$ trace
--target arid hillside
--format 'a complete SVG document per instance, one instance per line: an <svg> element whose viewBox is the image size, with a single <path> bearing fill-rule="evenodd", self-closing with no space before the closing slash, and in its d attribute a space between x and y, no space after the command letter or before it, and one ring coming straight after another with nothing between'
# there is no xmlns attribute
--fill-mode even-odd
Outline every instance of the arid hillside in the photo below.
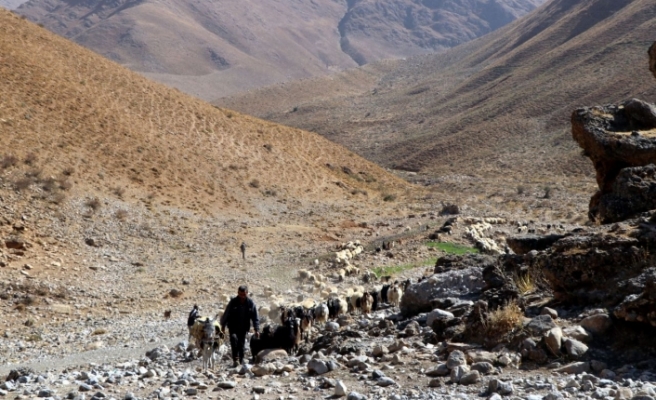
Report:
<svg viewBox="0 0 656 400"><path fill-rule="evenodd" d="M125 0L113 1L31 0L20 7L17 11L54 32L147 76L201 98L212 99L278 82L328 74L384 58L395 58L444 50L487 33L531 11L545 0L452 0L439 2L414 0L375 1L363 0L321 0L309 2L300 0L222 1Z"/></svg>
<svg viewBox="0 0 656 400"><path fill-rule="evenodd" d="M0 7L5 8L11 10L16 8L22 4L26 2L26 0L0 0Z"/></svg>
<svg viewBox="0 0 656 400"><path fill-rule="evenodd" d="M68 311L80 290L85 299L102 294L115 296L111 307L88 303L89 312L111 312L110 308L138 304L143 308L156 307L172 287L212 270L212 279L205 275L197 281L215 286L229 282L240 241L247 240L249 259L274 264L274 258L297 259L300 251L337 240L344 223L363 234L371 230L360 229L358 223L385 210L390 210L412 189L410 185L360 157L318 135L264 121L219 108L149 80L7 11L1 10L0 19L0 132L3 142L0 165L0 289L49 294ZM11 318L23 318L24 307L16 310L7 301L0 304ZM275 275L281 272L274 268L266 273Z"/></svg>
<svg viewBox="0 0 656 400"><path fill-rule="evenodd" d="M320 78L266 88L228 99L219 99L217 103L265 118L317 132L384 166L420 172L418 180L431 181L438 174L469 174L515 180L539 176L557 180L566 175L592 172L589 161L582 157L571 139L569 120L572 109L584 105L605 103L635 96L652 100L656 95L656 88L648 78L647 53L656 25L656 4L646 0L552 0L534 13L486 36L437 55L419 56L404 60L369 65L328 78Z"/></svg>
<svg viewBox="0 0 656 400"><path fill-rule="evenodd" d="M380 185L397 185L395 179L380 169L317 135L287 128L217 108L146 79L6 12L2 12L2 47L1 120L5 151L21 159L29 153L38 156L42 176L59 175L65 171L86 188L110 193L113 187L125 187L131 198L146 201L151 194L162 202L210 213L220 212L224 209L252 209L266 199L266 190L276 191L278 196L317 201L342 197L350 192L334 183L344 179L344 185L371 190L364 179L355 180L356 176L369 176ZM353 176L341 172L341 166L351 168ZM251 183L255 180L260 181L257 188Z"/></svg>

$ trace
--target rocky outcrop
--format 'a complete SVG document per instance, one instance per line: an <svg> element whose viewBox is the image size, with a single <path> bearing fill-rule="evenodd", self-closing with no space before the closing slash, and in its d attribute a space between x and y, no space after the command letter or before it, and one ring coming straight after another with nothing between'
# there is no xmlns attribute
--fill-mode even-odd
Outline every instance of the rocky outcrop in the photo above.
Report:
<svg viewBox="0 0 656 400"><path fill-rule="evenodd" d="M550 235L528 235L508 238L506 241L507 245L517 254L525 254L533 250L544 250L550 247L554 243L564 237L564 235L552 234Z"/></svg>
<svg viewBox="0 0 656 400"><path fill-rule="evenodd" d="M655 78L656 76L656 41L650 48L648 52L650 59L649 66L650 64L650 70L654 76Z"/></svg>
<svg viewBox="0 0 656 400"><path fill-rule="evenodd" d="M572 132L574 140L583 148L584 152L592 161L595 168L599 190L592 198L590 204L590 218L605 223L615 222L654 208L649 200L635 201L631 199L648 198L656 189L652 188L653 167L645 167L656 162L656 139L651 132L656 126L656 108L650 104L634 98L618 105L610 105L599 107L589 107L576 110L572 116ZM625 168L634 168L629 171L623 172Z"/></svg>

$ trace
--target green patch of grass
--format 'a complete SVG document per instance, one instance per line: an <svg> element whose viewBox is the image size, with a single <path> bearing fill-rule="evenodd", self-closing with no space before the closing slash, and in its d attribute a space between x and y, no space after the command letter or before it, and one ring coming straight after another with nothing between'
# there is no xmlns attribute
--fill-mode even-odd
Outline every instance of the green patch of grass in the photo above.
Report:
<svg viewBox="0 0 656 400"><path fill-rule="evenodd" d="M389 275L395 275L404 271L412 269L423 266L432 265L436 264L437 258L432 258L423 261L417 264L409 264L388 266L376 267L372 271L378 278Z"/></svg>
<svg viewBox="0 0 656 400"><path fill-rule="evenodd" d="M456 254L458 255L470 253L479 253L478 249L461 245L451 243L443 242L431 242L427 243L427 247L437 248L449 254Z"/></svg>

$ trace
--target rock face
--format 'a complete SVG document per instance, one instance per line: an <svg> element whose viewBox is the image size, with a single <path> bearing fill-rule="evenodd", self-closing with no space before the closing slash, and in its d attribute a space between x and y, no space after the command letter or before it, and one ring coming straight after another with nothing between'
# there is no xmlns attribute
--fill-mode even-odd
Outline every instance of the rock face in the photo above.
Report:
<svg viewBox="0 0 656 400"><path fill-rule="evenodd" d="M648 52L650 59L650 70L654 76L655 78L656 76L656 41L650 48Z"/></svg>
<svg viewBox="0 0 656 400"><path fill-rule="evenodd" d="M576 110L572 116L572 132L574 140L582 147L585 153L592 161L595 168L599 190L590 200L589 218L605 223L617 222L639 213L656 208L656 203L653 199L656 192L656 180L654 163L656 163L656 139L650 131L656 128L656 108L650 104L634 98L618 105L611 105L600 107L589 107Z"/></svg>
<svg viewBox="0 0 656 400"><path fill-rule="evenodd" d="M517 254L525 254L533 250L545 250L558 240L562 239L565 235L550 234L552 235L528 235L508 238L506 242L511 249Z"/></svg>

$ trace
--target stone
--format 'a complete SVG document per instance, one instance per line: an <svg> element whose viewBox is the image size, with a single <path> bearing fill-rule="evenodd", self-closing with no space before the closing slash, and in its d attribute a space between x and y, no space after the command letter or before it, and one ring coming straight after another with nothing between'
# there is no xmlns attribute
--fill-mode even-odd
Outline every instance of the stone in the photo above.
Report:
<svg viewBox="0 0 656 400"><path fill-rule="evenodd" d="M338 397L346 396L347 394L347 388L345 384L340 380L338 380L335 386L334 396L340 396Z"/></svg>
<svg viewBox="0 0 656 400"><path fill-rule="evenodd" d="M471 365L471 369L474 371L478 371L482 374L489 374L495 371L494 367L491 363L487 362L478 362Z"/></svg>
<svg viewBox="0 0 656 400"><path fill-rule="evenodd" d="M490 380L488 384L488 393L497 393L504 396L512 394L514 392L514 388L512 382L505 382L495 378Z"/></svg>
<svg viewBox="0 0 656 400"><path fill-rule="evenodd" d="M262 362L274 361L274 360L289 357L286 351L282 349L266 349L259 352L257 356L259 361Z"/></svg>
<svg viewBox="0 0 656 400"><path fill-rule="evenodd" d="M528 321L530 322L524 327L531 333L536 336L545 336L548 331L552 329L557 327L557 326L550 315L540 315Z"/></svg>
<svg viewBox="0 0 656 400"><path fill-rule="evenodd" d="M614 380L616 377L616 373L613 371L608 369L604 369L599 373L599 377L603 379Z"/></svg>
<svg viewBox="0 0 656 400"><path fill-rule="evenodd" d="M558 318L558 312L554 309L548 307L544 307L541 311L540 314L543 315L549 315L554 320Z"/></svg>
<svg viewBox="0 0 656 400"><path fill-rule="evenodd" d="M191 387L184 390L185 394L190 396L194 396L198 394L198 389L193 387Z"/></svg>
<svg viewBox="0 0 656 400"><path fill-rule="evenodd" d="M610 316L606 314L597 314L595 315L589 316L583 319L580 323L581 326L594 335L602 335L611 327L612 323Z"/></svg>
<svg viewBox="0 0 656 400"><path fill-rule="evenodd" d="M332 321L330 321L325 324L325 328L324 329L329 332L335 332L339 331L340 327L340 324L336 322Z"/></svg>
<svg viewBox="0 0 656 400"><path fill-rule="evenodd" d="M386 347L382 345L378 344L376 345L375 345L372 351L372 355L375 357L381 357L386 354L388 353L388 351Z"/></svg>
<svg viewBox="0 0 656 400"><path fill-rule="evenodd" d="M396 382L392 379L388 377L383 377L377 380L377 385L382 387L386 387L391 386L396 384Z"/></svg>
<svg viewBox="0 0 656 400"><path fill-rule="evenodd" d="M431 327L433 326L433 322L436 320L449 320L455 318L454 316L455 315L450 312L439 309L435 309L428 313L426 320L426 326Z"/></svg>
<svg viewBox="0 0 656 400"><path fill-rule="evenodd" d="M365 400L366 398L365 396L355 391L353 391L349 393L347 397L347 400Z"/></svg>
<svg viewBox="0 0 656 400"><path fill-rule="evenodd" d="M321 375L326 373L329 371L328 367L324 361L316 359L313 359L308 362L307 366L308 372L318 374L316 375Z"/></svg>
<svg viewBox="0 0 656 400"><path fill-rule="evenodd" d="M266 392L266 388L262 386L255 386L252 388L252 392L258 394L265 394Z"/></svg>
<svg viewBox="0 0 656 400"><path fill-rule="evenodd" d="M426 373L427 376L432 377L446 376L450 374L450 370L449 369L445 363L442 363L428 370Z"/></svg>
<svg viewBox="0 0 656 400"><path fill-rule="evenodd" d="M563 334L561 327L554 327L548 331L544 338L545 344L549 350L552 354L558 356L560 353L560 349L562 344L562 340Z"/></svg>
<svg viewBox="0 0 656 400"><path fill-rule="evenodd" d="M249 370L256 376L260 376L271 375L275 373L277 368L276 368L275 364L271 363L264 363L266 364L261 364L255 365Z"/></svg>
<svg viewBox="0 0 656 400"><path fill-rule="evenodd" d="M461 366L457 366L451 369L450 374L451 382L455 383L459 383L461 379L465 374L469 372L469 368L465 365Z"/></svg>
<svg viewBox="0 0 656 400"><path fill-rule="evenodd" d="M633 396L633 392L631 388L625 387L618 387L617 390L615 397L616 400L624 400L631 399Z"/></svg>
<svg viewBox="0 0 656 400"><path fill-rule="evenodd" d="M459 383L463 385L469 385L477 383L481 381L481 376L479 371L474 370L474 371L469 372L464 374L460 379Z"/></svg>
<svg viewBox="0 0 656 400"><path fill-rule="evenodd" d="M221 388L222 389L233 389L237 387L237 382L235 381L230 380L226 381L221 381L217 383L217 387Z"/></svg>
<svg viewBox="0 0 656 400"><path fill-rule="evenodd" d="M574 362L558 368L553 369L555 372L571 374L575 374L588 373L591 371L590 364L587 362Z"/></svg>
<svg viewBox="0 0 656 400"><path fill-rule="evenodd" d="M463 352L459 350L453 350L449 355L446 364L449 369L452 369L459 366L467 365L467 361L464 352Z"/></svg>
<svg viewBox="0 0 656 400"><path fill-rule="evenodd" d="M38 393L38 397L53 397L54 395L54 391L50 389L40 389Z"/></svg>
<svg viewBox="0 0 656 400"><path fill-rule="evenodd" d="M579 325L574 325L576 326L571 326L564 329L563 332L564 336L572 338L580 341L586 343L590 342L592 340L592 336L583 327Z"/></svg>
<svg viewBox="0 0 656 400"><path fill-rule="evenodd" d="M588 350L588 346L581 342L571 338L567 338L564 342L565 347L568 355L574 358L581 358Z"/></svg>
<svg viewBox="0 0 656 400"><path fill-rule="evenodd" d="M443 386L443 382L442 379L436 378L434 378L430 380L428 386L431 387L439 387Z"/></svg>

